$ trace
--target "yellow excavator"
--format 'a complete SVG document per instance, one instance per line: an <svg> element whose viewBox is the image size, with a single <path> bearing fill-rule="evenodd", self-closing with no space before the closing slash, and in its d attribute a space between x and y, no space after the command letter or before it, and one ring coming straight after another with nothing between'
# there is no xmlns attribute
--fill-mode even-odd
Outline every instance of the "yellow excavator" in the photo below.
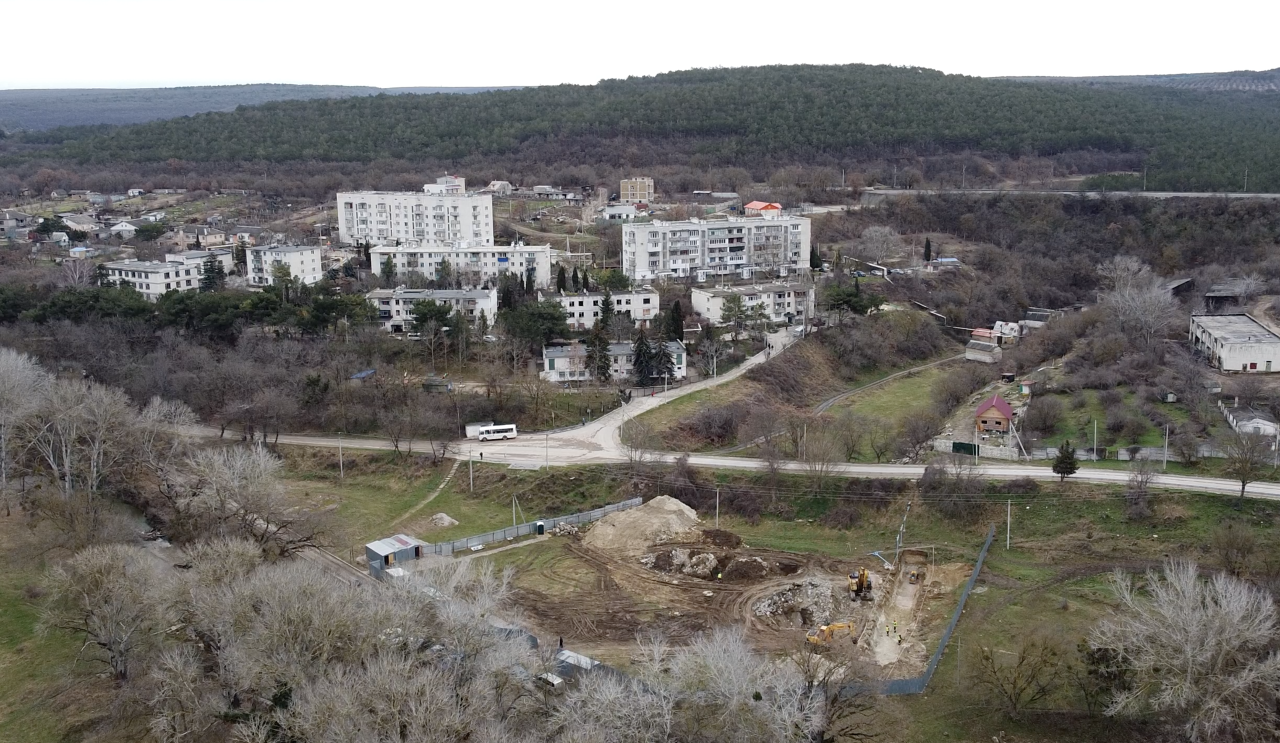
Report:
<svg viewBox="0 0 1280 743"><path fill-rule="evenodd" d="M857 635L854 623L850 621L844 621L825 625L809 630L806 636L806 643L811 650L820 651L828 648L834 639L847 633L853 644L857 644Z"/></svg>
<svg viewBox="0 0 1280 743"><path fill-rule="evenodd" d="M858 598L865 601L872 601L872 580L867 568L859 568L856 572L849 575L848 580L849 590L851 598Z"/></svg>

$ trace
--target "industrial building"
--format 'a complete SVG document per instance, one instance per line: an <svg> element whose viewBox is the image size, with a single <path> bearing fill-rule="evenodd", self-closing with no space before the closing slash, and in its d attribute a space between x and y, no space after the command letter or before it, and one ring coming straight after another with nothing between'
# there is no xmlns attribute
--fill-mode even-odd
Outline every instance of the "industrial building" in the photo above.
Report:
<svg viewBox="0 0 1280 743"><path fill-rule="evenodd" d="M1280 370L1280 337L1246 313L1222 315L1194 315L1190 318L1189 341L1194 351L1204 356L1210 365L1224 372L1267 373Z"/></svg>

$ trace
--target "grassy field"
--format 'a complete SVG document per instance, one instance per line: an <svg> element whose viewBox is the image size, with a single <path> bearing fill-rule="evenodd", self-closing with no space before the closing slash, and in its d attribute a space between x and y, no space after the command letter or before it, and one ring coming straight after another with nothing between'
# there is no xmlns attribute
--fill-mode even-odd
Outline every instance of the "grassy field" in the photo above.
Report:
<svg viewBox="0 0 1280 743"><path fill-rule="evenodd" d="M842 400L831 408L833 412L844 409L849 409L862 416L884 420L896 425L908 417L928 410L932 404L931 392L934 385L946 372L946 367L933 367L903 377ZM858 383L866 384L876 380L871 378Z"/></svg>

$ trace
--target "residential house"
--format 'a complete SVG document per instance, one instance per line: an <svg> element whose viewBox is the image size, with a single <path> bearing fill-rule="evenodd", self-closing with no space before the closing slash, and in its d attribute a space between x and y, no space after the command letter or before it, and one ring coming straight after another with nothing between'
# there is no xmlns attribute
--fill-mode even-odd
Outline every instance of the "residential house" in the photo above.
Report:
<svg viewBox="0 0 1280 743"><path fill-rule="evenodd" d="M734 295L742 296L744 310L750 315L760 311L771 322L804 324L814 316L815 288L811 283L791 282L691 289L692 311L718 325L724 324L723 313L725 299Z"/></svg>
<svg viewBox="0 0 1280 743"><path fill-rule="evenodd" d="M1280 371L1280 337L1259 323L1248 313L1224 315L1194 315L1190 317L1189 341L1194 351L1204 356L1210 365L1224 372L1239 372L1250 373Z"/></svg>
<svg viewBox="0 0 1280 743"><path fill-rule="evenodd" d="M126 191L126 195L131 198L136 197L142 196L146 193L145 189L137 188L133 188Z"/></svg>
<svg viewBox="0 0 1280 743"><path fill-rule="evenodd" d="M141 219L121 221L111 227L109 231L111 236L124 240L132 239L136 234L139 227L151 223L147 220Z"/></svg>
<svg viewBox="0 0 1280 743"><path fill-rule="evenodd" d="M56 231L49 234L45 242L54 245L59 248L67 248L70 246L71 242L70 238L66 232Z"/></svg>
<svg viewBox="0 0 1280 743"><path fill-rule="evenodd" d="M248 275L250 284L257 286L267 286L276 284L275 270L279 267L283 266L288 268L290 276L307 285L318 283L324 275L322 256L323 249L318 246L284 245L271 245L267 246L250 246L245 249Z"/></svg>
<svg viewBox="0 0 1280 743"><path fill-rule="evenodd" d="M974 338L968 342L965 349L965 360L991 364L1001 363L1003 353L1001 348L993 342L982 340Z"/></svg>
<svg viewBox="0 0 1280 743"><path fill-rule="evenodd" d="M505 181L491 181L485 188L481 189L480 193L486 193L500 197L508 197L513 193L514 189L513 185L509 182Z"/></svg>
<svg viewBox="0 0 1280 743"><path fill-rule="evenodd" d="M62 217L63 223L71 230L92 233L98 230L101 226L96 220L87 215L71 215Z"/></svg>
<svg viewBox="0 0 1280 743"><path fill-rule="evenodd" d="M650 177L634 177L620 180L619 200L624 203L643 203L647 204L653 201L655 195L654 180Z"/></svg>
<svg viewBox="0 0 1280 743"><path fill-rule="evenodd" d="M964 265L958 258L950 257L941 257L927 262L925 265L925 272L935 272L953 270L960 268Z"/></svg>
<svg viewBox="0 0 1280 743"><path fill-rule="evenodd" d="M376 308L378 321L384 330L393 333L410 331L415 320L413 309L415 303L421 301L431 301L450 306L456 314L459 310L473 324L478 323L482 315L491 324L496 317L498 306L497 288L464 290L410 289L401 286L394 289L380 289L369 292L365 297Z"/></svg>
<svg viewBox="0 0 1280 743"><path fill-rule="evenodd" d="M781 276L809 272L810 234L810 219L796 216L757 216L753 217L695 218L684 221L658 221L623 224L622 271L635 282L667 277L694 277L698 282L731 275L751 278L757 271Z"/></svg>
<svg viewBox="0 0 1280 743"><path fill-rule="evenodd" d="M771 202L753 201L743 205L743 213L748 216L761 216L776 217L782 214L782 204Z"/></svg>
<svg viewBox="0 0 1280 743"><path fill-rule="evenodd" d="M623 204L619 205L610 205L603 208L603 219L609 222L629 222L637 218L639 215L637 208L634 204Z"/></svg>
<svg viewBox="0 0 1280 743"><path fill-rule="evenodd" d="M1014 416L1013 410L1009 403L998 395L994 395L985 400L979 405L975 413L975 429L979 432L993 432L1006 433L1010 430Z"/></svg>
<svg viewBox="0 0 1280 743"><path fill-rule="evenodd" d="M465 179L452 176L443 176L434 184L424 184L422 192L387 192L375 191L343 192L337 193L339 240L342 245L370 244L377 246L412 243L427 247L454 247L461 245L493 246L493 224L492 195L485 193L466 193Z"/></svg>
<svg viewBox="0 0 1280 743"><path fill-rule="evenodd" d="M227 234L221 229L205 225L181 225L172 233L168 237L171 244L183 250L196 247L198 241L200 247L218 246L227 244Z"/></svg>
<svg viewBox="0 0 1280 743"><path fill-rule="evenodd" d="M551 280L551 260L552 250L550 245L534 246L520 244L509 246L478 245L465 242L453 247L435 247L414 243L397 246L376 246L370 249L372 268L380 277L386 269L386 263L389 258L396 275L407 273L417 273L434 280L440 278L440 269L447 263L452 276L462 282L463 286L482 286L496 283L502 274L514 274L522 278L533 273L535 287L546 288Z"/></svg>
<svg viewBox="0 0 1280 743"><path fill-rule="evenodd" d="M0 210L0 237L11 238L16 238L24 235L37 224L37 220L30 215L16 210Z"/></svg>
<svg viewBox="0 0 1280 743"><path fill-rule="evenodd" d="M566 320L571 330L589 330L595 327L601 312L601 303L606 300L603 292L593 291L576 293L564 292L539 292L539 300L554 300L559 302L565 312ZM634 290L612 293L611 300L614 306L614 318L629 317L637 327L648 327L659 312L659 295L651 286L645 286Z"/></svg>
<svg viewBox="0 0 1280 743"><path fill-rule="evenodd" d="M271 232L263 227L242 225L226 228L227 242L233 245L255 246L270 242L273 236Z"/></svg>
<svg viewBox="0 0 1280 743"><path fill-rule="evenodd" d="M594 375L587 366L587 346L580 342L545 346L543 350L543 363L539 374L544 379L555 382L594 381ZM623 379L631 375L634 367L633 362L632 343L609 343L612 379ZM666 347L672 355L674 371L667 381L678 381L686 378L688 361L684 343L677 341L666 341Z"/></svg>

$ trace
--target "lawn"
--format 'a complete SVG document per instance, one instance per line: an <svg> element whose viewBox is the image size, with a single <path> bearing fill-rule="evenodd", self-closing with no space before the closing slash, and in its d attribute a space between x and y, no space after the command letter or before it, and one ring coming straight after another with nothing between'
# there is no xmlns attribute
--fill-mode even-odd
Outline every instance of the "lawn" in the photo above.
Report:
<svg viewBox="0 0 1280 743"><path fill-rule="evenodd" d="M854 395L839 402L833 407L833 411L848 409L861 416L883 420L896 425L910 416L925 412L932 406L932 388L947 371L946 367L931 367L914 374L910 374ZM858 381L864 384L874 382L873 378Z"/></svg>
<svg viewBox="0 0 1280 743"><path fill-rule="evenodd" d="M1040 446L1057 448L1065 440L1071 440L1077 448L1093 446L1096 421L1096 433L1099 446L1115 448L1133 445L1148 447L1163 447L1165 432L1164 427L1147 421L1140 411L1140 402L1134 392L1126 387L1116 388L1121 394L1121 402L1115 406L1109 406L1100 399L1101 392L1097 390L1082 390L1077 395L1055 394L1050 396L1061 401L1064 414L1054 433L1041 439ZM1118 409L1147 422L1140 436L1133 436L1131 432L1111 432L1106 429L1108 413ZM1171 424L1176 425L1187 421L1189 413L1185 406L1177 403L1151 403L1155 410L1168 418ZM1083 400L1084 406L1076 407L1072 400Z"/></svg>

